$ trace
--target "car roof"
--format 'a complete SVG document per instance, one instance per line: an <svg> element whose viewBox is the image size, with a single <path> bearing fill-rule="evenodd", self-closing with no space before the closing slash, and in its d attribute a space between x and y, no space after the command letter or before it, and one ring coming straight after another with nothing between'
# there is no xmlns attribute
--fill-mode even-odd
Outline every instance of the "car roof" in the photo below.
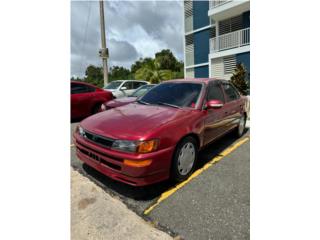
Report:
<svg viewBox="0 0 320 240"><path fill-rule="evenodd" d="M80 81L71 81L71 83L83 84L84 85L90 86L96 88L100 88L92 84L86 82Z"/></svg>
<svg viewBox="0 0 320 240"><path fill-rule="evenodd" d="M162 83L169 82L187 82L202 83L206 83L206 84L212 81L226 81L226 80L218 78L186 78L182 79L179 79L169 80Z"/></svg>
<svg viewBox="0 0 320 240"><path fill-rule="evenodd" d="M121 81L128 81L141 82L148 82L144 80L132 80L128 79L130 80L115 80L112 82Z"/></svg>

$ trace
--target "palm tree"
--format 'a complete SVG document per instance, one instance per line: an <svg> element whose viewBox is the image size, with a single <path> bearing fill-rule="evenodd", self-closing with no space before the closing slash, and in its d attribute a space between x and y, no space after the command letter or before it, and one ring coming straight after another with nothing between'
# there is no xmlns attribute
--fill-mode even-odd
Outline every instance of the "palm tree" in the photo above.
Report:
<svg viewBox="0 0 320 240"><path fill-rule="evenodd" d="M156 58L153 60L143 65L141 68L136 71L135 75L135 79L143 79L150 82L151 83L158 83L162 81L172 79L173 74L171 70L166 70L160 69L160 65Z"/></svg>

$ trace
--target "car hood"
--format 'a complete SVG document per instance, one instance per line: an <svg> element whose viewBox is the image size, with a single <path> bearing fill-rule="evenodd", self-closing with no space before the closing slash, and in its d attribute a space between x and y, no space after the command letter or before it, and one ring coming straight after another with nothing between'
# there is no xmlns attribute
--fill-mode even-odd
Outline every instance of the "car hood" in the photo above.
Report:
<svg viewBox="0 0 320 240"><path fill-rule="evenodd" d="M185 115L187 110L173 108L162 106L158 106L144 105L136 103L130 103L130 104L99 113L85 119L80 124L84 129L90 132L115 139L120 139L135 140L142 139L156 128L171 121L178 119Z"/></svg>
<svg viewBox="0 0 320 240"><path fill-rule="evenodd" d="M114 108L114 107L118 107L123 105L128 104L135 101L136 99L136 97L123 97L125 98L121 98L109 101L106 103L105 104L106 106Z"/></svg>

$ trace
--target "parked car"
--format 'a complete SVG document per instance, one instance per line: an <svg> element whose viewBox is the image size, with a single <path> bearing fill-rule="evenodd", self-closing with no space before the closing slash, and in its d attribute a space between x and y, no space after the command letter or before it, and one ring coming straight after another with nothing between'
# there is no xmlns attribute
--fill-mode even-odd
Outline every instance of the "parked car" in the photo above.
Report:
<svg viewBox="0 0 320 240"><path fill-rule="evenodd" d="M137 98L142 96L152 88L156 85L154 84L148 84L140 87L136 90L130 95L128 97L120 98L109 101L106 102L101 105L101 111L109 110L109 109L125 105L136 101Z"/></svg>
<svg viewBox="0 0 320 240"><path fill-rule="evenodd" d="M95 113L99 112L102 103L113 99L112 93L108 91L104 91L104 90L93 85L83 82L71 81L71 119L78 119L83 118Z"/></svg>
<svg viewBox="0 0 320 240"><path fill-rule="evenodd" d="M233 85L224 80L208 79L169 80L156 86L135 102L96 114L82 121L73 134L73 140L76 146L76 152L79 159L107 176L119 181L135 186L142 186L151 184L171 178L179 182L187 179L194 170L199 150L230 131L234 131L239 136L243 135L246 122L246 113L244 109L246 98L240 95Z"/></svg>
<svg viewBox="0 0 320 240"><path fill-rule="evenodd" d="M137 80L118 80L110 82L107 86L104 87L105 90L110 91L111 91L114 97L119 98L128 96L132 94L135 90L141 86L148 84L148 82L147 81Z"/></svg>

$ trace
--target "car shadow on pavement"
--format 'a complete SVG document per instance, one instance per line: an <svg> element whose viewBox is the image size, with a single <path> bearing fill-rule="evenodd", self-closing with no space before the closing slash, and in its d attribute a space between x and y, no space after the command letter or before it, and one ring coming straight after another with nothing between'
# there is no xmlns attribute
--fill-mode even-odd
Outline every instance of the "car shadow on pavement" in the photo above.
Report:
<svg viewBox="0 0 320 240"><path fill-rule="evenodd" d="M231 132L214 142L210 144L200 151L198 158L197 165L196 169L202 168L203 166L211 160L219 155L222 151L230 146L234 143L240 139L236 136L235 132ZM247 134L249 130L250 129L246 128L243 135Z"/></svg>
<svg viewBox="0 0 320 240"><path fill-rule="evenodd" d="M104 175L86 164L83 164L83 168L86 173L91 177L98 181L102 187L106 190L106 189L110 190L118 195L128 198L131 198L135 200L141 200L146 201L151 200L155 198L168 189L173 185L170 181L166 181L149 186L143 187L134 187L118 181L116 181Z"/></svg>
<svg viewBox="0 0 320 240"><path fill-rule="evenodd" d="M112 179L102 174L88 165L83 164L83 169L88 176L104 189L107 191L110 191L114 194L119 195L120 198L128 198L140 201L149 201L159 197L162 193L175 186L176 183L169 180L159 183L148 186L142 187L136 187L128 185ZM196 170L202 167L225 149L231 145L238 140L234 133L230 133L209 145L200 151L196 168ZM246 129L245 135L249 131Z"/></svg>

